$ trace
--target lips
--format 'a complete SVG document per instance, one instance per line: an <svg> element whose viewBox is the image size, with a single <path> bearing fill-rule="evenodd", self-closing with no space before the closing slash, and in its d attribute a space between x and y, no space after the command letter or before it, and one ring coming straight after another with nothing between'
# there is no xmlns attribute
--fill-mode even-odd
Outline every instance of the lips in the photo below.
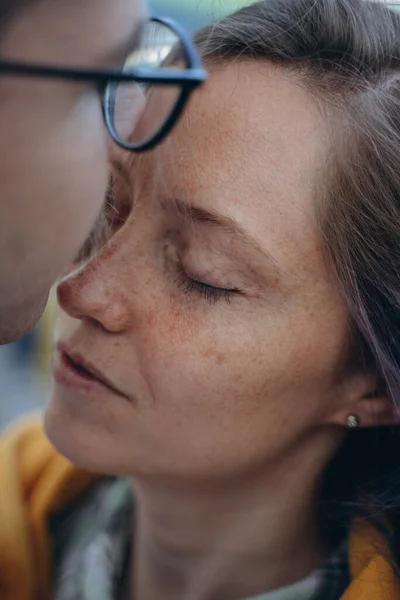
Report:
<svg viewBox="0 0 400 600"><path fill-rule="evenodd" d="M56 358L54 362L53 375L56 381L70 388L74 388L78 391L86 393L112 393L121 396L125 399L130 399L120 390L99 370L80 354L72 352L68 352L65 348L59 347Z"/></svg>

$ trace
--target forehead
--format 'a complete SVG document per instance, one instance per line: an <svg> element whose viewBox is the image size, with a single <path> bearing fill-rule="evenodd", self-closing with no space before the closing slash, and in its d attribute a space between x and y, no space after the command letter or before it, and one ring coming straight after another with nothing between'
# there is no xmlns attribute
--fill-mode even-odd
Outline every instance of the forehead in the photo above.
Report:
<svg viewBox="0 0 400 600"><path fill-rule="evenodd" d="M300 84L300 80L282 68L266 61L242 61L229 64L211 65L209 81L193 95L184 117L178 125L173 136L182 150L190 148L203 153L202 162L213 164L216 157L226 165L245 160L252 164L256 158L266 167L266 160L274 161L272 166L281 167L288 163L292 164L294 176L312 177L316 156L320 153L324 130L319 112L311 94ZM272 173L271 169L268 175L270 181Z"/></svg>
<svg viewBox="0 0 400 600"><path fill-rule="evenodd" d="M164 159L159 163L166 166L162 177L172 194L200 204L207 209L215 209L237 220L263 243L266 238L273 242L274 233L280 232L279 243L285 247L284 239L299 243L301 238L308 237L315 248L314 214L316 182L326 158L324 139L325 129L319 111L308 92L292 77L280 68L265 61L243 61L225 65L211 66L209 79L206 85L194 95L186 112L166 144L158 150Z"/></svg>

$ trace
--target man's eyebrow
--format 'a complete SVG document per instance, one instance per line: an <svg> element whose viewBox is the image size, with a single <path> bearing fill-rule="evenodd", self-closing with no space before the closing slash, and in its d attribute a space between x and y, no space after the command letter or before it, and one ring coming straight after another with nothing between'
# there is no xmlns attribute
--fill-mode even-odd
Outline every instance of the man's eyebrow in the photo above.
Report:
<svg viewBox="0 0 400 600"><path fill-rule="evenodd" d="M242 228L240 224L234 219L219 213L211 209L206 209L176 198L173 201L173 206L179 214L192 223L208 224L220 228L230 235L241 238L246 244L250 246L262 255L274 269L278 274L280 271L277 262L271 254L262 248L258 241Z"/></svg>

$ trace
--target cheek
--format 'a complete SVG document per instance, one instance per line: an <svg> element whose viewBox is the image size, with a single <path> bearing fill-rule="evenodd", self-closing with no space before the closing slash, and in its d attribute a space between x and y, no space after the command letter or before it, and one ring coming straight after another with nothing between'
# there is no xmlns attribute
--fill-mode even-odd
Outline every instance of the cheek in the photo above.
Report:
<svg viewBox="0 0 400 600"><path fill-rule="evenodd" d="M157 355L163 357L168 364L169 360L173 357L175 352L179 354L182 350L192 346L204 335L204 326L199 325L190 314L187 307L179 304L172 299L170 305L166 307L159 305L150 309L144 314L140 324L140 336L143 345L150 355Z"/></svg>
<svg viewBox="0 0 400 600"><path fill-rule="evenodd" d="M261 437L274 432L277 426L291 422L289 435L295 435L298 429L314 423L330 396L343 343L342 327L321 322L317 317L280 322L277 318L250 323L245 318L241 326L237 315L229 319L218 319L213 315L222 315L218 306L209 308L216 313L203 319L189 318L187 309L174 309L172 314L164 315L159 311L148 315L142 339L143 346L138 351L142 372L154 404L148 407L152 412L151 419L162 422L173 417L198 435L212 435L212 430L218 436L229 427L233 436L245 425L252 430L252 435Z"/></svg>
<svg viewBox="0 0 400 600"><path fill-rule="evenodd" d="M148 312L141 328L140 345L137 352L141 365L141 369L160 415L165 405L170 410L172 405L177 413L193 414L198 411L205 415L208 406L212 406L214 410L223 405L225 411L235 410L241 412L239 407L259 404L265 392L265 381L269 369L267 351L264 347L260 352L260 340L254 334L253 328L246 322L246 329L228 323L222 307L205 307L201 317L183 305L173 307L166 313L159 310Z"/></svg>
<svg viewBox="0 0 400 600"><path fill-rule="evenodd" d="M139 397L135 436L141 440L141 447L151 452L151 460L157 461L157 469L170 469L210 474L237 473L275 454L297 434L305 424L299 420L291 427L284 427L293 413L293 401L298 394L293 394L293 379L290 383L288 356L279 355L271 346L271 342L262 344L262 337L249 325L250 332L242 331L238 325L229 327L224 320L218 325L216 318L190 319L175 309L174 319L159 312L149 314L137 355L141 363L140 368L147 392ZM218 306L209 308L217 315L222 315ZM132 438L130 426L126 436Z"/></svg>
<svg viewBox="0 0 400 600"><path fill-rule="evenodd" d="M133 371L126 362L124 372L129 374L131 385L138 393L134 420L125 420L122 426L127 444L135 437L135 457L140 456L146 466L154 470L177 469L187 472L221 473L241 470L277 455L303 436L305 431L318 421L320 402L328 401L329 381L333 361L332 354L339 342L339 336L333 333L337 323L329 323L325 315L305 315L298 312L290 316L284 311L255 311L251 313L238 307L220 305L210 306L168 296L168 301L153 303L149 300L145 303L129 343L137 361L138 370Z"/></svg>

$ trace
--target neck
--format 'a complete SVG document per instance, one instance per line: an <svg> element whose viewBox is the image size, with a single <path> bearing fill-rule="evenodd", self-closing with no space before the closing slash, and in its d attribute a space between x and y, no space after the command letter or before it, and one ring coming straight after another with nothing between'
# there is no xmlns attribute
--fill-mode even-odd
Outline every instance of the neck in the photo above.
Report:
<svg viewBox="0 0 400 600"><path fill-rule="evenodd" d="M193 600L228 600L255 595L296 582L309 574L319 566L327 553L327 549L319 533L317 511L321 454L316 453L314 447L313 452L281 463L278 468L271 467L250 475L216 484L191 484L158 482L140 479L133 483L137 518L135 526L135 547L131 568L131 597L137 600L166 600L184 597Z"/></svg>

